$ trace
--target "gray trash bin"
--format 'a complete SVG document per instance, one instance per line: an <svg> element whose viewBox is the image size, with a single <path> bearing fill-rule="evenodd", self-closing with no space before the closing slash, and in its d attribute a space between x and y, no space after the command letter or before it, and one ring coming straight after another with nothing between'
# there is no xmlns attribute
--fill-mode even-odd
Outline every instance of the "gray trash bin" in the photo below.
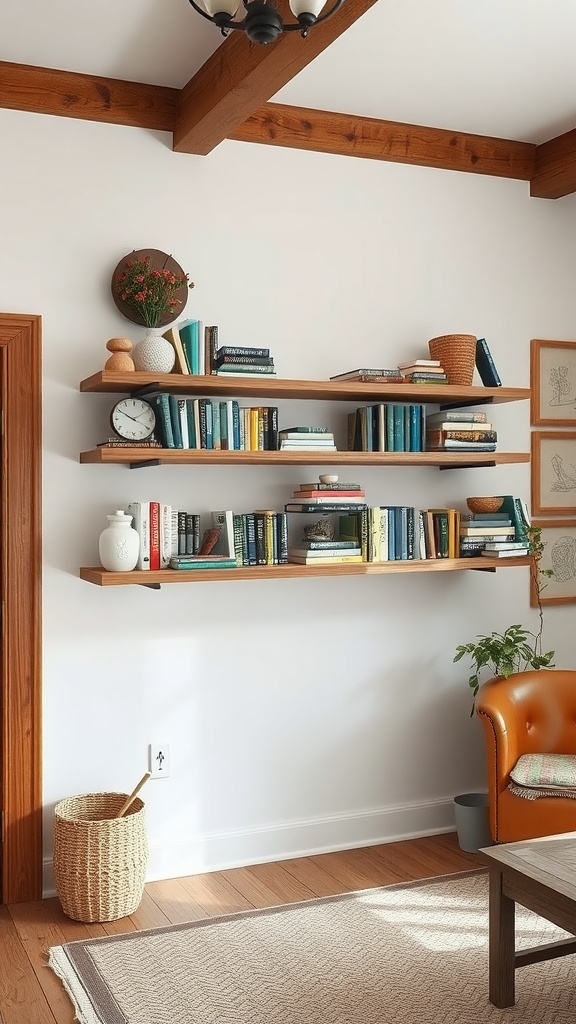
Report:
<svg viewBox="0 0 576 1024"><path fill-rule="evenodd" d="M476 853L479 849L493 845L489 825L489 801L487 793L468 793L454 797L455 818L459 845L464 852Z"/></svg>

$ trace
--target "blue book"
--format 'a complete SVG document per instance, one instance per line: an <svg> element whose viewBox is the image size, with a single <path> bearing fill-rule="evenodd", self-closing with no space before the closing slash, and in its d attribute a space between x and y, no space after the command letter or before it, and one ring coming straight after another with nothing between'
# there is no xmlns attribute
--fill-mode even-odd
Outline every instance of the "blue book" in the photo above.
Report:
<svg viewBox="0 0 576 1024"><path fill-rule="evenodd" d="M422 442L421 423L422 417L420 405L411 404L409 407L410 415L410 452L418 452L422 450Z"/></svg>
<svg viewBox="0 0 576 1024"><path fill-rule="evenodd" d="M501 380L495 366L489 347L485 338L478 338L476 344L476 349L475 360L477 369L484 386L489 387L497 387L501 386Z"/></svg>
<svg viewBox="0 0 576 1024"><path fill-rule="evenodd" d="M149 401L157 408L157 423L159 419L162 435L162 442L169 448L176 448L175 443L170 412L169 396L163 393L155 396L150 396Z"/></svg>

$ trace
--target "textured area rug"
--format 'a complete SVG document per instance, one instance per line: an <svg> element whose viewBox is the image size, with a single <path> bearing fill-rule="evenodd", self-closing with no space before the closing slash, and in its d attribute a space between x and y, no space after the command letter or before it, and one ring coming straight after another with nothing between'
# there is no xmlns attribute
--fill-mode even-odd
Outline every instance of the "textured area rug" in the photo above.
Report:
<svg viewBox="0 0 576 1024"><path fill-rule="evenodd" d="M516 1007L499 1011L488 1002L488 893L486 873L467 873L416 883L376 889L165 928L71 943L50 949L49 963L68 989L81 1024L457 1024L573 1024L576 1020L576 979L573 956L522 968L516 972ZM517 913L517 946L534 946L566 934L520 907Z"/></svg>

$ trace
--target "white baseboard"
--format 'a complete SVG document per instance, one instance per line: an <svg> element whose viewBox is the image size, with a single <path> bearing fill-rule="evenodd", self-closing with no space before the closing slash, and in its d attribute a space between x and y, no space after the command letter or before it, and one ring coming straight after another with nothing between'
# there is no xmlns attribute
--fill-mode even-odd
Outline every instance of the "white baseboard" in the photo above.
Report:
<svg viewBox="0 0 576 1024"><path fill-rule="evenodd" d="M274 824L257 828L199 836L195 840L166 844L150 844L147 881L152 881L300 857L397 841L455 830L452 798L436 802L407 804L348 814ZM44 896L55 895L52 858L44 858Z"/></svg>

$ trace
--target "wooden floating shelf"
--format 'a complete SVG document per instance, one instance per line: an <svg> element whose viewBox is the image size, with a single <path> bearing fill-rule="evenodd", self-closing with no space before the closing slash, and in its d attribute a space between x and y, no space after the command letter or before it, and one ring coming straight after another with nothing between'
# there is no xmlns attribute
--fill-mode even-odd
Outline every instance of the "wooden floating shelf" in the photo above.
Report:
<svg viewBox="0 0 576 1024"><path fill-rule="evenodd" d="M296 564L257 566L245 566L227 569L164 570L154 571L110 572L100 567L85 567L80 569L80 578L88 582L102 587L136 585L142 585L156 588L164 584L234 580L252 580L367 575L414 572L438 572L472 570L492 571L499 569L531 565L531 556L523 556L503 559L485 557L450 559L415 560L374 563L339 563L335 565L304 566Z"/></svg>
<svg viewBox="0 0 576 1024"><path fill-rule="evenodd" d="M343 401L376 402L386 401L428 403L443 405L503 403L530 399L530 388L489 388L473 386L467 387L449 385L381 384L339 381L245 377L236 376L229 378L217 375L202 376L196 375L134 373L119 373L103 370L81 381L80 391L87 393L104 393L133 392L148 388L174 394L198 394L207 397L214 396L301 399Z"/></svg>
<svg viewBox="0 0 576 1024"><path fill-rule="evenodd" d="M309 451L244 451L144 448L100 448L80 453L80 462L86 464L109 465L113 464L130 465L303 465L322 466L326 465L345 466L349 465L396 466L424 466L446 468L489 466L530 462L530 455L526 452L515 453L509 452L364 452L352 451L323 452L319 450Z"/></svg>

